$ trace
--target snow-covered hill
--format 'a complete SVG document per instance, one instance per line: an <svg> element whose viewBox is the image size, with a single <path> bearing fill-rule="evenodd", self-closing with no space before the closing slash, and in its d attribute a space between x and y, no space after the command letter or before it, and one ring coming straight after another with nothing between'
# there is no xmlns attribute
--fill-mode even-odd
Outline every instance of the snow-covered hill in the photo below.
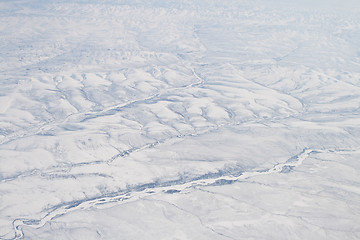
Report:
<svg viewBox="0 0 360 240"><path fill-rule="evenodd" d="M0 239L328 239L360 239L360 1L292 1L288 0L224 1L168 1L82 0L68 1L17 0L0 2Z"/></svg>

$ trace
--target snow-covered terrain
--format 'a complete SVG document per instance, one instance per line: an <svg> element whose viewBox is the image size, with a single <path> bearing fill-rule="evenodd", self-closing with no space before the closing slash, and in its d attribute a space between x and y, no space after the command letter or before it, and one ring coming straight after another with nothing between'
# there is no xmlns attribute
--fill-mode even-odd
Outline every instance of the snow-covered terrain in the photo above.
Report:
<svg viewBox="0 0 360 240"><path fill-rule="evenodd" d="M278 239L360 239L360 0L299 0L209 0L166 1L154 0L1 0L0 5L0 239Z"/></svg>

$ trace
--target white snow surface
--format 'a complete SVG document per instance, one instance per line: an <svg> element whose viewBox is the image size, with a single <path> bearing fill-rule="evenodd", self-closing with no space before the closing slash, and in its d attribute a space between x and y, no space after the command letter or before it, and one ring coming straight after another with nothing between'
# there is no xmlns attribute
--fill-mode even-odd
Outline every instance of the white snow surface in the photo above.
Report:
<svg viewBox="0 0 360 240"><path fill-rule="evenodd" d="M164 1L156 0L1 0L0 5L0 239L310 239L360 239L360 1L354 0L298 0L209 0Z"/></svg>

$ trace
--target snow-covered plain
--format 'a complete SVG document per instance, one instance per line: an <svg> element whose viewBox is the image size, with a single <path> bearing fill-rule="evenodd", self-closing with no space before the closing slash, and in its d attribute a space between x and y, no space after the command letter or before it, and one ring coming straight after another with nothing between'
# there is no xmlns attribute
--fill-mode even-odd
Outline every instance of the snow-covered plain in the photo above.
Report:
<svg viewBox="0 0 360 240"><path fill-rule="evenodd" d="M247 1L235 0L210 1L200 0L174 1L146 0L1 0L0 8L0 239L328 239L360 239L360 1L260 0Z"/></svg>

